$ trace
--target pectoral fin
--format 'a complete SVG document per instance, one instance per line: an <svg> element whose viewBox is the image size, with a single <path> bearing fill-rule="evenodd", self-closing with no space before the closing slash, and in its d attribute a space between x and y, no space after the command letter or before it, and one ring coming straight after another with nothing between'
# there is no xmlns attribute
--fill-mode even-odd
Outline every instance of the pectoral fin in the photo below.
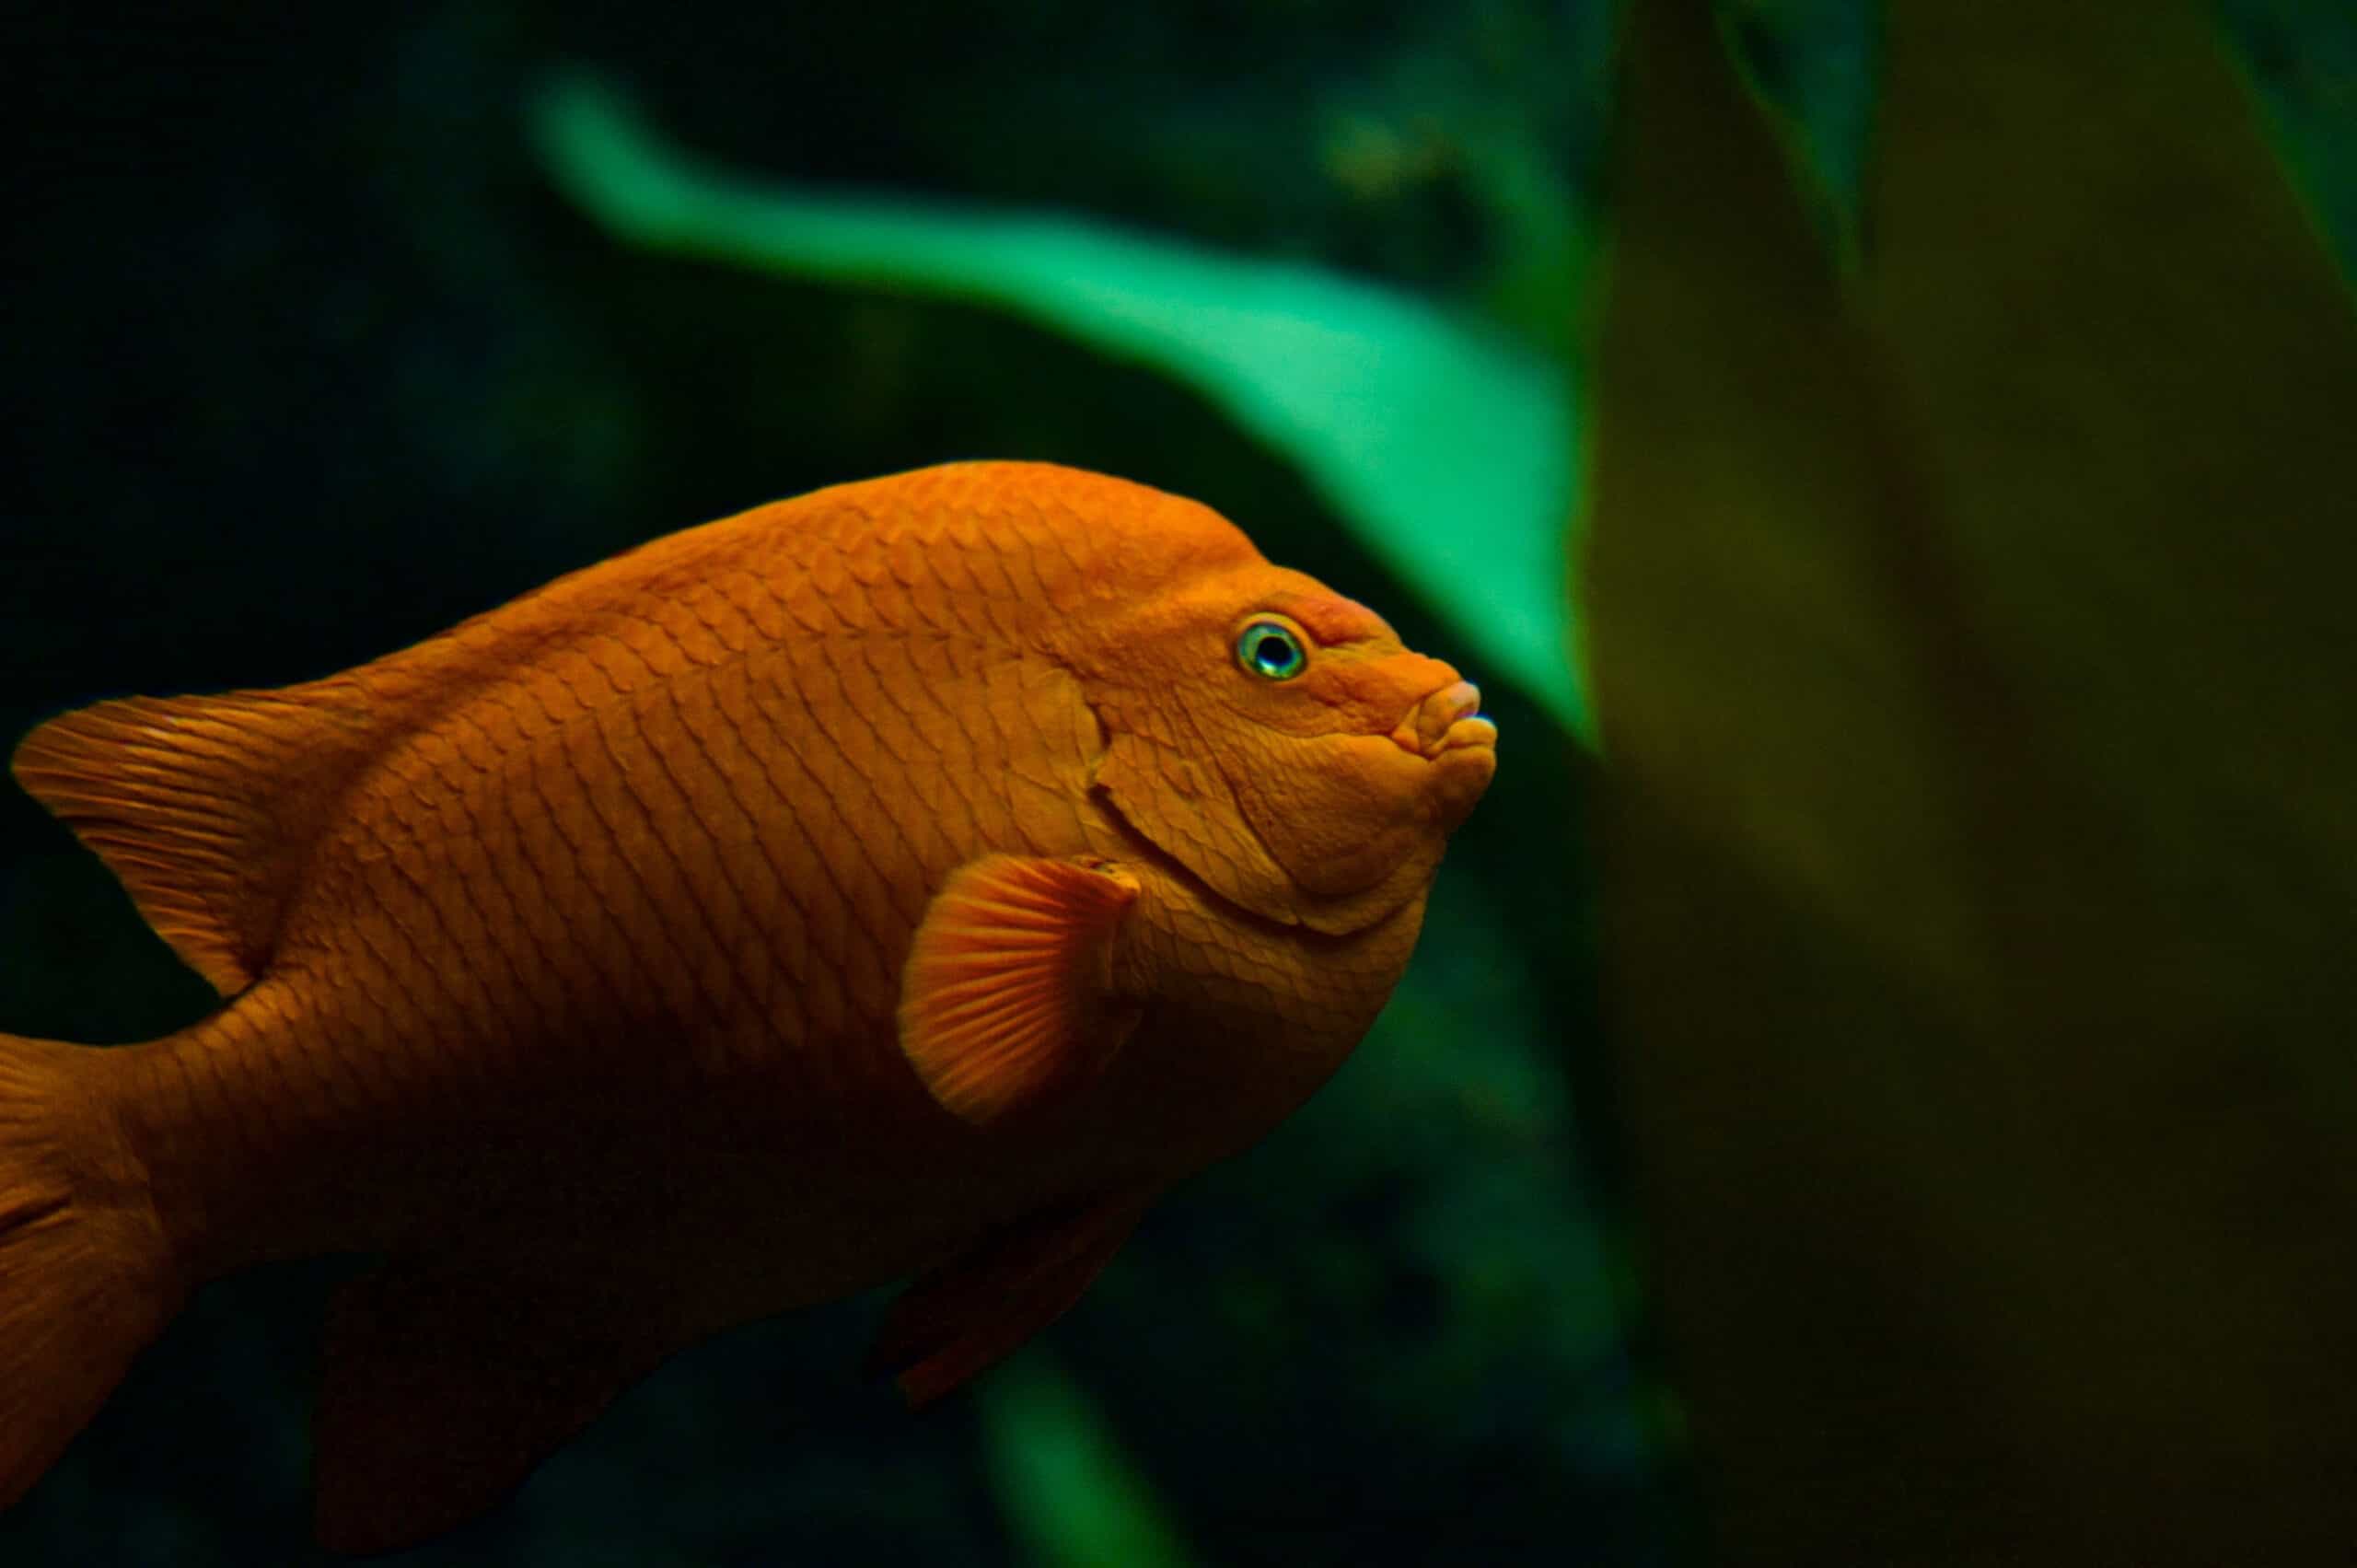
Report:
<svg viewBox="0 0 2357 1568"><path fill-rule="evenodd" d="M1135 880L1115 866L993 854L958 868L935 897L918 931L903 975L899 1029L902 1050L929 1091L944 1107L970 1122L986 1123L1095 1070L1134 1024L1136 1014L1111 998L1109 981L1112 938L1139 891Z"/></svg>
<svg viewBox="0 0 2357 1568"><path fill-rule="evenodd" d="M865 1362L867 1373L890 1373L911 1407L937 1400L1017 1348L1074 1305L1130 1233L1153 1195L1131 1192L1032 1216L994 1234L977 1249L919 1280L894 1303Z"/></svg>
<svg viewBox="0 0 2357 1568"><path fill-rule="evenodd" d="M644 1325L586 1283L578 1289L454 1268L397 1261L349 1282L337 1290L330 1309L314 1431L316 1531L321 1546L345 1554L370 1554L404 1548L455 1527L493 1506L525 1480L542 1459L589 1423L620 1391L661 1362L670 1347L645 1340Z"/></svg>

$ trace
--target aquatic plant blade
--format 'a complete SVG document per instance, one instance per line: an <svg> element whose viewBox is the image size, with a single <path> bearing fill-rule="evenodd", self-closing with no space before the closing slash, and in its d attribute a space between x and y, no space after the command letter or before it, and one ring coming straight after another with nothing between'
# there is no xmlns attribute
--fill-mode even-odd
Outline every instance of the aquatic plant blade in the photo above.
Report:
<svg viewBox="0 0 2357 1568"><path fill-rule="evenodd" d="M1585 707L1571 660L1562 519L1571 507L1573 409L1566 374L1551 361L1411 296L1312 266L1256 259L1059 214L949 205L753 180L713 168L666 144L614 89L586 75L554 80L537 98L532 122L549 172L569 196L620 237L640 245L787 273L986 302L1190 385L1299 468L1367 546L1462 637L1478 663L1516 683L1568 727L1582 727Z"/></svg>
<svg viewBox="0 0 2357 1568"><path fill-rule="evenodd" d="M1638 0L1626 36L1614 237L1598 343L1585 616L1608 762L1606 979L1672 1344L1730 1558L1758 1561L2302 1561L2357 1536L2357 1497L2329 1473L2357 1420L2357 1187L2344 1153L2357 1139L2357 814L2356 493L2345 472L2357 413L2357 317L2201 10L2188 0L1892 0L1856 273L1836 266L1699 0Z"/></svg>
<svg viewBox="0 0 2357 1568"><path fill-rule="evenodd" d="M1102 1563L1129 1568L1187 1568L1191 1559L1175 1527L1085 1392L1047 1350L1034 1344L975 1384L993 1485L1022 1562L1039 1568L1095 1568Z"/></svg>

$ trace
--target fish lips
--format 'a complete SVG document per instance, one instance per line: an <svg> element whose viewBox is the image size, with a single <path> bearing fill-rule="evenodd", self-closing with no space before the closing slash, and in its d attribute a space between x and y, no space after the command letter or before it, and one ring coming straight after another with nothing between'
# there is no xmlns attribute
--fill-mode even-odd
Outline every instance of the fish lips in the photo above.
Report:
<svg viewBox="0 0 2357 1568"><path fill-rule="evenodd" d="M1458 679L1429 692L1415 704L1390 735L1390 740L1429 766L1420 807L1427 821L1444 835L1456 830L1485 792L1495 772L1496 726L1479 713L1480 694L1472 682Z"/></svg>
<svg viewBox="0 0 2357 1568"><path fill-rule="evenodd" d="M1498 734L1493 722L1480 714L1480 695L1477 685L1459 679L1420 698L1388 737L1408 752L1431 761L1449 752L1470 749L1493 750Z"/></svg>

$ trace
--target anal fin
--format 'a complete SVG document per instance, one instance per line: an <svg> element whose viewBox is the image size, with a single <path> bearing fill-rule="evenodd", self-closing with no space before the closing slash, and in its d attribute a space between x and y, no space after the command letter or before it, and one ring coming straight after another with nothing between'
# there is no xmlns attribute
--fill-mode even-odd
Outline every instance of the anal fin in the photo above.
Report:
<svg viewBox="0 0 2357 1568"><path fill-rule="evenodd" d="M623 1389L659 1363L673 1347L648 1342L611 1295L587 1282L576 1292L505 1274L396 1261L344 1283L330 1306L314 1432L316 1533L323 1548L356 1556L399 1550L453 1528L494 1506L555 1449L587 1425Z"/></svg>
<svg viewBox="0 0 2357 1568"><path fill-rule="evenodd" d="M1153 1195L1128 1192L1028 1217L994 1233L979 1247L916 1282L893 1304L865 1361L868 1374L890 1373L912 1408L933 1402L1015 1350L1073 1307L1132 1231Z"/></svg>

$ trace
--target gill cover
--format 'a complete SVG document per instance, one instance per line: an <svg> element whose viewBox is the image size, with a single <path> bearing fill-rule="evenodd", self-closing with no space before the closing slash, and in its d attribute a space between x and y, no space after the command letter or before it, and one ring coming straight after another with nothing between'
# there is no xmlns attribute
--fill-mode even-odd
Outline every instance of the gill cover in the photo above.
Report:
<svg viewBox="0 0 2357 1568"><path fill-rule="evenodd" d="M1434 762L1390 738L1424 697L1457 679L1447 665L1406 651L1380 617L1305 576L1255 558L1183 578L1149 600L1129 604L1120 627L1083 626L1074 661L1109 740L1093 781L1126 822L1225 898L1267 919L1335 935L1365 929L1422 892L1454 829L1488 780L1486 769ZM1306 668L1271 678L1255 674L1237 639L1271 617L1299 631L1307 652Z"/></svg>

